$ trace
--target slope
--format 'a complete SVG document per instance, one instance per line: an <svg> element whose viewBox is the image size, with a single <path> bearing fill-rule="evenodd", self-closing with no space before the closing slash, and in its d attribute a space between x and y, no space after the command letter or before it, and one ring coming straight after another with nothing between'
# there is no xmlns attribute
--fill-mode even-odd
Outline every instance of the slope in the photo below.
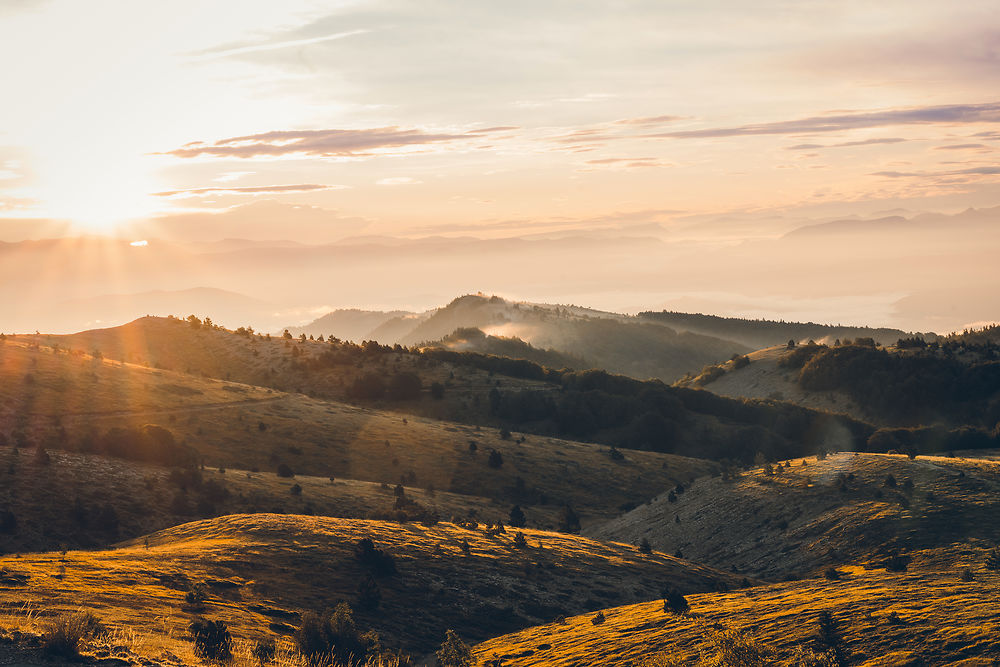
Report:
<svg viewBox="0 0 1000 667"><path fill-rule="evenodd" d="M913 555L915 568L953 560L970 544L991 545L1000 533L1000 465L993 461L971 458L923 457L912 460L900 455L839 453L820 461L813 458L793 461L790 467L768 466L731 478L699 479L682 493L665 495L620 517L585 532L592 537L634 543L644 538L657 548L718 567L773 579L800 576L843 564L876 566L892 554Z"/></svg>
<svg viewBox="0 0 1000 667"><path fill-rule="evenodd" d="M342 599L355 605L360 624L378 629L386 646L423 654L437 647L449 627L474 641L565 615L572 615L614 604L655 598L665 586L689 592L739 584L734 576L660 554L644 555L631 547L603 544L580 537L526 530L527 546L518 549L511 533L490 537L482 531L447 524L421 525L283 515L259 514L230 516L180 525L106 551L55 553L0 558L10 584L0 586L0 617L14 622L25 606L46 617L83 608L95 610L109 623L146 631L145 644L173 644L196 615L224 620L238 638L289 633L305 610L321 610ZM366 537L391 558L394 567L377 565L378 559L356 557L357 543ZM359 584L372 573L381 601L373 608L358 604ZM185 593L203 582L209 597L202 607L185 604Z"/></svg>
<svg viewBox="0 0 1000 667"><path fill-rule="evenodd" d="M687 596L691 609L689 614L666 613L660 601L603 610L604 623L593 624L594 613L567 619L565 624L547 624L483 642L473 649L478 660L494 660L484 664L517 667L542 664L553 667L579 667L598 664L622 667L675 667L714 664L737 665L780 665L788 667L836 665L838 653L844 664L872 667L935 665L982 667L993 665L1000 648L995 595L1000 575L981 568L981 553L972 552L959 565L968 565L973 571L973 581L962 581L957 568L937 572L901 573L853 568L839 582L817 579L752 588L730 593L710 593Z"/></svg>

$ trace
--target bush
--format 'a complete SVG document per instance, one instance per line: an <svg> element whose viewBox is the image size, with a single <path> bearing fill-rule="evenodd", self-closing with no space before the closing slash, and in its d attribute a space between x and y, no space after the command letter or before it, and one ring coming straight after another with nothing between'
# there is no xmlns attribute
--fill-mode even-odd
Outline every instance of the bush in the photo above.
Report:
<svg viewBox="0 0 1000 667"><path fill-rule="evenodd" d="M285 478L290 478L294 477L294 473L292 469L285 463L280 463L277 468L277 476Z"/></svg>
<svg viewBox="0 0 1000 667"><path fill-rule="evenodd" d="M104 633L105 629L97 616L89 612L82 612L57 619L49 628L42 638L42 648L48 654L65 658L75 658L79 656L79 644L85 638L98 636Z"/></svg>
<svg viewBox="0 0 1000 667"><path fill-rule="evenodd" d="M580 519L573 509L569 505L565 505L561 511L559 525L559 531L574 534L579 533L581 529Z"/></svg>
<svg viewBox="0 0 1000 667"><path fill-rule="evenodd" d="M508 525L514 528L523 528L526 524L526 517L519 505L514 505L510 511L509 516Z"/></svg>
<svg viewBox="0 0 1000 667"><path fill-rule="evenodd" d="M211 621L203 619L197 619L189 625L189 631L194 639L194 652L197 657L210 660L227 661L232 658L232 637L224 621Z"/></svg>
<svg viewBox="0 0 1000 667"><path fill-rule="evenodd" d="M774 664L772 651L749 636L732 629L728 629L713 635L712 640L718 653L718 662L721 667L766 667Z"/></svg>
<svg viewBox="0 0 1000 667"><path fill-rule="evenodd" d="M683 594L674 589L670 589L667 593L664 599L664 612L671 612L679 614L687 612L691 607Z"/></svg>
<svg viewBox="0 0 1000 667"><path fill-rule="evenodd" d="M910 556L897 554L893 554L888 557L884 563L887 571L892 572L905 572L911 560Z"/></svg>
<svg viewBox="0 0 1000 667"><path fill-rule="evenodd" d="M381 594L379 586L372 575L368 574L359 587L358 604L359 608L371 611L377 609L381 601Z"/></svg>
<svg viewBox="0 0 1000 667"><path fill-rule="evenodd" d="M392 555L376 547L374 543L371 539L366 537L359 540L355 548L355 559L367 567L374 576L390 576L396 574L396 567L394 559Z"/></svg>
<svg viewBox="0 0 1000 667"><path fill-rule="evenodd" d="M470 667L474 664L470 648L454 631L450 629L446 631L446 638L441 647L436 653L438 664L441 667Z"/></svg>
<svg viewBox="0 0 1000 667"><path fill-rule="evenodd" d="M832 581L836 581L841 579L841 573L837 569L833 567L829 567L824 573L825 578Z"/></svg>
<svg viewBox="0 0 1000 667"><path fill-rule="evenodd" d="M489 467L494 468L498 468L502 467L503 463L503 459L502 455L499 451L494 449L489 454L488 462Z"/></svg>
<svg viewBox="0 0 1000 667"><path fill-rule="evenodd" d="M646 555L652 555L653 551L652 547L648 539L644 537L641 541L638 547L640 552Z"/></svg>
<svg viewBox="0 0 1000 667"><path fill-rule="evenodd" d="M267 637L256 642L251 649L252 656L262 665L273 661L276 655L276 643L273 638Z"/></svg>
<svg viewBox="0 0 1000 667"><path fill-rule="evenodd" d="M992 571L996 571L1000 570L1000 546L990 551L987 555L985 561L985 568Z"/></svg>
<svg viewBox="0 0 1000 667"><path fill-rule="evenodd" d="M362 662L370 655L377 654L380 648L379 636L371 631L363 633L357 628L350 605L341 602L332 613L327 612L322 615L311 612L303 613L301 625L294 636L299 650L311 665L328 664L331 659L343 663L351 661Z"/></svg>
<svg viewBox="0 0 1000 667"><path fill-rule="evenodd" d="M970 582L974 580L974 576L972 570L969 568L965 568L962 572L961 577L961 581L966 582Z"/></svg>

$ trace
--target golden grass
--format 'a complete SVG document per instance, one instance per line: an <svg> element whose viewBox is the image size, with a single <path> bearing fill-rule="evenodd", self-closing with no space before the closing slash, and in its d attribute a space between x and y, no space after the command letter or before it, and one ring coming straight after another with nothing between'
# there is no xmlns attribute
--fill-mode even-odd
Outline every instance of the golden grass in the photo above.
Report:
<svg viewBox="0 0 1000 667"><path fill-rule="evenodd" d="M111 626L146 630L145 640L154 650L185 637L187 624L197 615L224 620L237 638L249 641L288 630L303 610L321 610L342 599L355 603L366 568L353 557L354 545L365 536L394 556L399 574L379 580L383 603L376 612L358 612L360 624L378 629L387 647L426 652L435 649L449 627L476 641L552 618L618 603L656 598L665 586L688 591L738 585L737 577L660 554L643 555L634 547L604 544L576 536L527 529L528 549L515 548L512 532L495 537L449 524L431 526L284 515L234 515L186 524L152 534L146 539L134 540L107 551L75 551L0 557L0 568L29 577L26 585L0 585L0 625L18 624L30 608L34 623L81 609L94 612ZM205 583L210 596L203 609L185 604L185 593L196 583ZM469 544L468 556L463 552L463 540Z"/></svg>
<svg viewBox="0 0 1000 667"><path fill-rule="evenodd" d="M799 665L793 656L797 647L822 648L817 641L819 612L831 613L843 638L843 649L852 665L991 665L1000 651L1000 617L997 613L997 591L1000 575L979 570L974 582L961 583L957 571L909 573L864 571L837 582L812 580L759 587L726 594L716 593L690 595L691 613L683 616L663 611L662 603L652 602L604 610L605 622L594 626L592 613L567 619L566 624L548 624L489 640L473 648L479 660L502 658L505 667L545 664L557 667L596 665L639 667L651 656L660 654L663 665L714 665L719 653L712 636L729 627L752 637L777 653L768 664Z"/></svg>
<svg viewBox="0 0 1000 667"><path fill-rule="evenodd" d="M838 453L820 462L814 457L792 460L792 466L770 476L756 468L735 481L701 478L673 503L664 496L619 518L584 531L593 538L636 542L645 537L656 547L672 553L678 550L692 560L769 578L817 573L831 566L870 564L880 561L889 551L916 552L914 567L958 564L967 558L969 547L990 545L1000 534L1000 464L981 459L920 456L914 461L898 455ZM895 477L896 487L885 486L888 475ZM913 483L912 490L906 488L907 479Z"/></svg>

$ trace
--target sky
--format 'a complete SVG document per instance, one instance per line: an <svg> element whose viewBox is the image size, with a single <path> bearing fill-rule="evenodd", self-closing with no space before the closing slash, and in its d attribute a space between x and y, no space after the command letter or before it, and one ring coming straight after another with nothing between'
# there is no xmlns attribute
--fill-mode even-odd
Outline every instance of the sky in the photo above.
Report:
<svg viewBox="0 0 1000 667"><path fill-rule="evenodd" d="M69 221L77 231L108 232L129 220L220 211L266 200L323 214L288 230L304 242L323 242L358 233L409 235L472 233L490 235L633 220L667 223L688 216L751 212L870 212L899 206L944 211L1000 203L1000 162L1000 15L994 2L963 2L635 1L471 2L467 1L213 2L6 0L0 4L0 88L0 210L10 238L24 230L24 219Z"/></svg>
<svg viewBox="0 0 1000 667"><path fill-rule="evenodd" d="M549 235L643 233L667 243L706 243L718 248L776 238L805 224L889 215L951 214L1000 206L1000 17L995 0L945 3L927 1L677 0L426 1L384 0L172 0L0 0L0 242L100 234L136 240L206 243L232 238L326 244L350 238L543 238ZM643 285L644 295L605 299L601 305L622 309L686 294L673 276L671 285ZM908 296L899 285L885 285L879 304ZM525 296L541 300L558 296L541 288ZM756 290L755 304L774 293Z"/></svg>

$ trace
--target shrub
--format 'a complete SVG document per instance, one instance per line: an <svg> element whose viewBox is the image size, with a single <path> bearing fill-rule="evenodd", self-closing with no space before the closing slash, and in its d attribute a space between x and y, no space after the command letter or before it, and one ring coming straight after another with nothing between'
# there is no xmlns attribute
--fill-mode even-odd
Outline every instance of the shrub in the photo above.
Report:
<svg viewBox="0 0 1000 667"><path fill-rule="evenodd" d="M197 619L189 625L189 631L194 639L194 652L197 657L210 660L226 661L232 658L232 637L224 621L211 621L203 619Z"/></svg>
<svg viewBox="0 0 1000 667"><path fill-rule="evenodd" d="M350 661L363 662L369 654L377 654L380 647L378 635L370 631L363 634L357 627L350 606L342 602L336 608L332 614L328 612L321 615L311 612L303 613L301 625L294 637L299 650L311 665L328 664L331 659L345 664Z"/></svg>
<svg viewBox="0 0 1000 667"><path fill-rule="evenodd" d="M836 581L841 579L841 573L837 569L833 567L829 567L824 573L825 578L832 581Z"/></svg>
<svg viewBox="0 0 1000 667"><path fill-rule="evenodd" d="M664 600L664 612L671 612L679 614L687 612L691 607L683 594L674 589L670 589L666 594Z"/></svg>
<svg viewBox="0 0 1000 667"><path fill-rule="evenodd" d="M974 580L974 576L972 570L969 568L965 568L962 572L961 577L961 581L966 582L970 582Z"/></svg>
<svg viewBox="0 0 1000 667"><path fill-rule="evenodd" d="M892 554L886 559L885 564L886 570L890 572L905 572L911 560L910 556L898 554Z"/></svg>
<svg viewBox="0 0 1000 667"><path fill-rule="evenodd" d="M368 567L371 573L376 576L390 576L395 574L397 570L394 559L392 555L376 547L374 543L371 539L366 537L359 540L355 548L355 557L359 562Z"/></svg>
<svg viewBox="0 0 1000 667"><path fill-rule="evenodd" d="M560 515L559 528L560 532L575 533L579 533L581 529L580 519L573 509L569 505L565 505L562 510Z"/></svg>
<svg viewBox="0 0 1000 667"><path fill-rule="evenodd" d="M189 591L185 595L185 602L192 605L202 605L207 599L206 585L200 582L193 585Z"/></svg>
<svg viewBox="0 0 1000 667"><path fill-rule="evenodd" d="M273 638L267 637L256 642L251 649L252 656L262 665L269 662L273 661L276 655L276 643Z"/></svg>
<svg viewBox="0 0 1000 667"><path fill-rule="evenodd" d="M522 532L515 532L513 543L515 548L522 549L527 548L528 544L526 539Z"/></svg>
<svg viewBox="0 0 1000 667"><path fill-rule="evenodd" d="M712 640L718 653L718 660L720 667L766 667L774 664L772 651L759 643L754 638L732 629L727 629L713 635Z"/></svg>
<svg viewBox="0 0 1000 667"><path fill-rule="evenodd" d="M488 462L489 467L494 468L498 468L502 467L503 463L503 459L502 455L499 451L494 449L489 454Z"/></svg>
<svg viewBox="0 0 1000 667"><path fill-rule="evenodd" d="M450 629L446 631L446 638L441 647L436 653L438 664L441 667L470 667L474 664L470 648L454 631Z"/></svg>
<svg viewBox="0 0 1000 667"><path fill-rule="evenodd" d="M641 541L638 547L640 552L647 555L651 555L653 551L652 547L648 539L644 537Z"/></svg>
<svg viewBox="0 0 1000 667"><path fill-rule="evenodd" d="M603 624L606 620L605 616L601 610L595 616L591 618L591 623L596 626L597 625Z"/></svg>
<svg viewBox="0 0 1000 667"><path fill-rule="evenodd" d="M68 658L75 658L79 656L79 644L85 638L98 636L104 633L105 629L97 616L89 612L82 612L57 619L48 629L42 638L42 648L47 654Z"/></svg>
<svg viewBox="0 0 1000 667"><path fill-rule="evenodd" d="M290 490L291 495L296 496L302 496L302 488L300 484L297 483L291 487Z"/></svg>
<svg viewBox="0 0 1000 667"><path fill-rule="evenodd" d="M514 528L523 528L526 524L526 517L519 505L514 505L510 511L509 516L508 525Z"/></svg>
<svg viewBox="0 0 1000 667"><path fill-rule="evenodd" d="M991 550L987 555L985 561L985 568L992 571L996 571L1000 570L1000 547Z"/></svg>
<svg viewBox="0 0 1000 667"><path fill-rule="evenodd" d="M285 478L290 478L294 477L294 473L290 467L284 463L280 463L277 468L277 476Z"/></svg>

